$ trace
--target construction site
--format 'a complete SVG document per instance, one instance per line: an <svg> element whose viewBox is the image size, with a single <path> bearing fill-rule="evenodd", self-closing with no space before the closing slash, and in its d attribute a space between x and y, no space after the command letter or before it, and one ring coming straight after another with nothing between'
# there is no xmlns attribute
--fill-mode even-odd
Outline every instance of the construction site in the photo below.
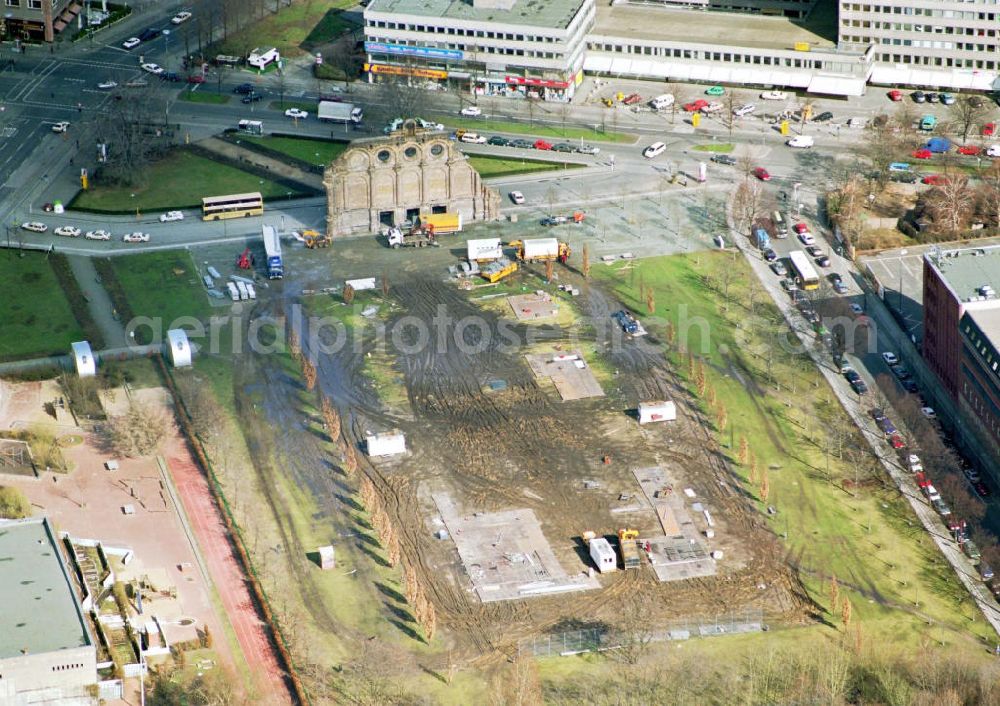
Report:
<svg viewBox="0 0 1000 706"><path fill-rule="evenodd" d="M641 328L641 313L622 325L617 315L625 307L584 276L563 238L531 238L538 224L510 226L516 237L490 237L501 229L494 223L456 234L417 227L388 229L377 239L338 244L328 251L289 248L282 288L256 304L255 316L289 316L296 303L315 315L345 317L341 284L370 276L372 289L352 294L350 325L359 344L317 354L317 391L337 405L343 428L397 528L405 563L420 575L455 654L465 661L513 653L520 641L574 621L622 630L622 599L642 605L655 623L748 610L791 625L803 621L808 607L804 592L717 446L710 425L662 352L663 344ZM254 461L258 482L268 485L276 472L310 496L329 536L348 536L356 528L343 498L356 492L337 466L326 437L308 423L288 424L301 416L301 385L275 356L250 354L237 362L236 389L253 390L236 406L250 449L270 449ZM364 452L374 435L391 432L405 438L405 453L368 458ZM309 610L319 626L345 627L323 602L311 602ZM295 569L304 600L315 590L308 566ZM668 416L636 414L636 408L655 402L672 410ZM281 517L280 491L273 490L267 500ZM308 551L284 530L289 552ZM334 285L330 286L330 260L323 252L336 253ZM432 333L426 346L414 332L421 327ZM350 566L364 576L364 556ZM337 561L351 549L340 546Z"/></svg>

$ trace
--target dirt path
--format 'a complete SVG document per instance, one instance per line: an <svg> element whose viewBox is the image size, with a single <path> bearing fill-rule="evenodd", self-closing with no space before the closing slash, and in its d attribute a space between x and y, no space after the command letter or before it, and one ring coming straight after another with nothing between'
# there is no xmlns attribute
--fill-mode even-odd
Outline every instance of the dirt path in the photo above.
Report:
<svg viewBox="0 0 1000 706"><path fill-rule="evenodd" d="M278 660L255 607L220 512L212 497L207 480L185 447L174 447L167 459L167 464L185 511L206 561L207 567L251 672L256 678L255 686L259 691L259 702L276 705L293 703Z"/></svg>
<svg viewBox="0 0 1000 706"><path fill-rule="evenodd" d="M93 320L102 333L105 343L105 348L121 348L128 344L123 326L112 314L114 307L110 297L100 281L97 271L93 264L92 258L88 257L69 255L67 259L74 276L78 283L84 296L88 299L87 305Z"/></svg>

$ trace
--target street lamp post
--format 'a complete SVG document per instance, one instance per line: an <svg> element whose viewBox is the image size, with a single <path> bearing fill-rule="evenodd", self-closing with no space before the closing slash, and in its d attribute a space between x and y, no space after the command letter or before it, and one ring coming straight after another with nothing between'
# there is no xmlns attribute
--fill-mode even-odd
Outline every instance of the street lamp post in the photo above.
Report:
<svg viewBox="0 0 1000 706"><path fill-rule="evenodd" d="M908 253L907 249L900 250L900 254L898 270L899 278L899 311L901 318L903 315L903 294L902 290L903 278L902 270L903 262L903 257Z"/></svg>

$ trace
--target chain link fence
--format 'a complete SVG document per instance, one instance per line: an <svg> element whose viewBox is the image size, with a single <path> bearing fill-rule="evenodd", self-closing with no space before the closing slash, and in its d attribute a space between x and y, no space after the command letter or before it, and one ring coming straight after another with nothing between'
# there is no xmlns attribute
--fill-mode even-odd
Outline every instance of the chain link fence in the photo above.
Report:
<svg viewBox="0 0 1000 706"><path fill-rule="evenodd" d="M666 627L649 633L625 633L601 627L597 627L542 635L520 641L518 646L519 654L537 657L562 656L620 648L624 645L642 642L655 642L764 631L766 627L761 609L747 609L710 616L690 617L669 622Z"/></svg>

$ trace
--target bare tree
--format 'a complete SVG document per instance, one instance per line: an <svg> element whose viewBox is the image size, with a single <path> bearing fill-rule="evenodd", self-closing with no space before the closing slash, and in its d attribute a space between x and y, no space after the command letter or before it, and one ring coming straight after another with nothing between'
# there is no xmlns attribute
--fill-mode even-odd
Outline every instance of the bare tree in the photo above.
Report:
<svg viewBox="0 0 1000 706"><path fill-rule="evenodd" d="M937 187L927 193L925 202L928 213L933 220L932 228L937 233L951 237L955 237L968 228L970 219L973 209L973 196L968 184L968 178L963 175L951 175L941 181Z"/></svg>
<svg viewBox="0 0 1000 706"><path fill-rule="evenodd" d="M738 232L749 235L753 222L761 214L763 201L763 190L759 181L746 179L739 184L733 197L732 208L733 220Z"/></svg>
<svg viewBox="0 0 1000 706"><path fill-rule="evenodd" d="M961 135L962 143L966 141L970 132L985 120L989 112L982 98L971 95L960 95L954 104L950 106L949 111L955 134Z"/></svg>
<svg viewBox="0 0 1000 706"><path fill-rule="evenodd" d="M138 402L133 402L129 405L128 414L111 418L107 424L106 431L111 446L117 453L128 457L145 456L154 452L159 446L167 431L168 423L163 412Z"/></svg>

